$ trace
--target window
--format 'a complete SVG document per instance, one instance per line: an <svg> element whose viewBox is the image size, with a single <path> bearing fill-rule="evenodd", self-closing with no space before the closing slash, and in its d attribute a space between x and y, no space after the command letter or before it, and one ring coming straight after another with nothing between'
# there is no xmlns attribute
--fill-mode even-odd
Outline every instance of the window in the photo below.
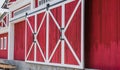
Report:
<svg viewBox="0 0 120 70"><path fill-rule="evenodd" d="M7 47L7 37L4 37L4 49L8 48Z"/></svg>
<svg viewBox="0 0 120 70"><path fill-rule="evenodd" d="M46 3L51 0L39 0L39 5L41 5Z"/></svg>
<svg viewBox="0 0 120 70"><path fill-rule="evenodd" d="M16 16L25 12L29 10L30 10L31 6L30 8L30 5L28 5L26 6L15 11L14 11L13 15Z"/></svg>
<svg viewBox="0 0 120 70"><path fill-rule="evenodd" d="M3 49L3 39L2 37L0 43L1 49Z"/></svg>
<svg viewBox="0 0 120 70"><path fill-rule="evenodd" d="M39 0L38 4L39 2L39 6L45 4L49 2L58 3L56 2L64 1L62 0Z"/></svg>

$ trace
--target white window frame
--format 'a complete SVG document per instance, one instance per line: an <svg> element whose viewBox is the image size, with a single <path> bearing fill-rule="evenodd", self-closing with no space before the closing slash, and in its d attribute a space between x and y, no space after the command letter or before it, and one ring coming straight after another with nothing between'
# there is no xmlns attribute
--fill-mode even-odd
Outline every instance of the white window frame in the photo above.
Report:
<svg viewBox="0 0 120 70"><path fill-rule="evenodd" d="M5 51L7 48L7 37L4 37L3 47Z"/></svg>
<svg viewBox="0 0 120 70"><path fill-rule="evenodd" d="M1 40L0 43L1 46L1 50L3 50L3 38L0 39Z"/></svg>

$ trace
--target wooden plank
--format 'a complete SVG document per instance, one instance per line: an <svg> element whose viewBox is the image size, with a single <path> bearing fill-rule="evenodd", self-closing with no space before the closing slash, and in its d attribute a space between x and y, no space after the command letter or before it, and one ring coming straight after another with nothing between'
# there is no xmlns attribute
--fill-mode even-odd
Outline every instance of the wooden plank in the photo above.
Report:
<svg viewBox="0 0 120 70"><path fill-rule="evenodd" d="M0 64L0 68L5 69L16 69L16 67L17 66L8 64L0 63Z"/></svg>

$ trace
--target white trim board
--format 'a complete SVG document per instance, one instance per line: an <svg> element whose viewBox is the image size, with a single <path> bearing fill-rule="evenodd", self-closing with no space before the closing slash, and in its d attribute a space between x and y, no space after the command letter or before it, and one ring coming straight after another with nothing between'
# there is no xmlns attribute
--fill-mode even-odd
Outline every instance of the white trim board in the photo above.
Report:
<svg viewBox="0 0 120 70"><path fill-rule="evenodd" d="M8 33L8 27L2 27L4 28L0 28L0 34Z"/></svg>

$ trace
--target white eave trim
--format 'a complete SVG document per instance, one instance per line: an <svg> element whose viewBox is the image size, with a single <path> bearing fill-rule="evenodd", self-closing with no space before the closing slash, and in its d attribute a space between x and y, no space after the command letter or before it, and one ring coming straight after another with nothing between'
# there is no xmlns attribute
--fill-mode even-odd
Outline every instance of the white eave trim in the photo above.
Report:
<svg viewBox="0 0 120 70"><path fill-rule="evenodd" d="M1 28L0 29L0 34L8 33L8 27L3 27Z"/></svg>
<svg viewBox="0 0 120 70"><path fill-rule="evenodd" d="M19 0L13 3L13 4L9 6L10 11L13 11L29 3L31 3L31 0Z"/></svg>
<svg viewBox="0 0 120 70"><path fill-rule="evenodd" d="M10 19L10 22L11 24L14 24L18 22L25 20L25 16L24 16L25 15L25 13L23 13L19 15L14 17L15 17ZM20 19L19 17L21 17ZM19 19L17 19L18 17ZM24 16L24 17L23 16Z"/></svg>

